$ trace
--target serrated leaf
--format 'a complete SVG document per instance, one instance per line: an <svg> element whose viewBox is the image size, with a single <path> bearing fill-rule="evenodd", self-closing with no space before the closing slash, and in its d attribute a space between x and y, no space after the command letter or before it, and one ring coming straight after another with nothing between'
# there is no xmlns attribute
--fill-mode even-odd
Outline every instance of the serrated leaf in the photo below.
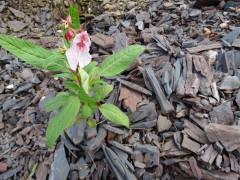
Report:
<svg viewBox="0 0 240 180"><path fill-rule="evenodd" d="M108 119L118 124L123 125L127 127L129 127L129 119L126 114L123 113L120 109L115 106L111 104L102 104L99 108L100 112Z"/></svg>
<svg viewBox="0 0 240 180"><path fill-rule="evenodd" d="M103 85L98 85L93 87L92 86L91 91L96 91L96 93L91 97L97 101L101 101L102 100L113 90L113 86L111 85L107 85L101 86Z"/></svg>
<svg viewBox="0 0 240 180"><path fill-rule="evenodd" d="M97 76L98 73L100 73L100 71L99 67L95 67L89 72L89 76L90 82L97 79L100 79L100 76Z"/></svg>
<svg viewBox="0 0 240 180"><path fill-rule="evenodd" d="M49 112L62 106L65 104L67 97L68 99L69 93L65 92L61 92L57 94L54 98L50 99L46 102L44 106L45 110L45 112Z"/></svg>
<svg viewBox="0 0 240 180"><path fill-rule="evenodd" d="M84 69L79 69L79 73L81 80L81 85L86 93L89 94L89 76L85 71Z"/></svg>
<svg viewBox="0 0 240 180"><path fill-rule="evenodd" d="M56 71L69 72L68 68L70 68L66 57L65 55L57 54L54 53L53 55L49 56L46 60L45 66L44 68L52 71Z"/></svg>
<svg viewBox="0 0 240 180"><path fill-rule="evenodd" d="M99 67L100 71L94 78L95 79L100 76L113 76L125 70L135 59L135 58L139 56L145 48L143 46L139 45L132 45L123 49L116 53L109 56L103 61Z"/></svg>
<svg viewBox="0 0 240 180"><path fill-rule="evenodd" d="M69 13L72 19L72 24L74 29L77 30L80 28L80 22L79 18L78 7L77 3L71 3L69 10Z"/></svg>
<svg viewBox="0 0 240 180"><path fill-rule="evenodd" d="M0 34L0 46L1 46L19 58L29 64L42 68L44 68L44 65L47 58L53 54L53 53L35 44L25 40L14 37L13 36Z"/></svg>
<svg viewBox="0 0 240 180"><path fill-rule="evenodd" d="M64 86L68 89L74 91L78 91L80 87L79 86L79 85L71 81L64 81Z"/></svg>
<svg viewBox="0 0 240 180"><path fill-rule="evenodd" d="M57 115L52 118L51 118L46 131L46 142L50 149L54 143L59 136L63 131L65 129L71 126L75 122L77 114L79 111L80 105L80 101L78 97L79 96L71 96L66 99L66 102Z"/></svg>
<svg viewBox="0 0 240 180"><path fill-rule="evenodd" d="M75 80L73 74L67 73L63 73L59 74L56 74L51 77L62 77L67 78L73 80Z"/></svg>
<svg viewBox="0 0 240 180"><path fill-rule="evenodd" d="M92 81L90 81L90 84L97 84L95 83L102 84L108 84L108 83L100 79L96 79Z"/></svg>
<svg viewBox="0 0 240 180"><path fill-rule="evenodd" d="M86 72L88 75L92 69L98 64L96 61L93 61L88 64L88 65L83 68Z"/></svg>
<svg viewBox="0 0 240 180"><path fill-rule="evenodd" d="M94 113L94 112L93 108L92 108L86 104L84 104L82 109L82 113L81 114L83 119L87 119L90 115Z"/></svg>
<svg viewBox="0 0 240 180"><path fill-rule="evenodd" d="M78 95L81 101L85 103L86 104L87 104L91 107L96 107L97 106L96 101L95 99L94 99L86 93L82 87L81 85L79 91Z"/></svg>
<svg viewBox="0 0 240 180"><path fill-rule="evenodd" d="M87 122L89 127L92 128L96 127L97 125L95 120L93 119L89 119Z"/></svg>

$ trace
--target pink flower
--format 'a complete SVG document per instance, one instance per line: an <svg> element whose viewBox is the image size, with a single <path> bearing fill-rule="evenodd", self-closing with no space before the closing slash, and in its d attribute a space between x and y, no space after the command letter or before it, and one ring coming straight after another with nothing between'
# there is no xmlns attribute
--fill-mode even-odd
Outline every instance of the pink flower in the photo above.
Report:
<svg viewBox="0 0 240 180"><path fill-rule="evenodd" d="M65 39L67 40L68 43L75 35L74 32L73 32L70 30L68 30L65 35Z"/></svg>
<svg viewBox="0 0 240 180"><path fill-rule="evenodd" d="M82 32L76 35L70 47L66 52L66 55L71 69L76 70L78 64L81 69L87 65L91 62L91 56L89 52L89 47L90 49L91 42L89 38L88 33L85 31Z"/></svg>
<svg viewBox="0 0 240 180"><path fill-rule="evenodd" d="M70 15L66 17L66 20L63 20L62 18L62 23L70 23L71 25L72 21L71 16Z"/></svg>

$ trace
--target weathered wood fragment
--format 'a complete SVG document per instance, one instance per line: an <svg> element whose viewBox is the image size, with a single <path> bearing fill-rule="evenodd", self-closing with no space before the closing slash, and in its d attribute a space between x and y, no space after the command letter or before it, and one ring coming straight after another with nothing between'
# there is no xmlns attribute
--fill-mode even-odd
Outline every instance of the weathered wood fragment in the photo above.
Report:
<svg viewBox="0 0 240 180"><path fill-rule="evenodd" d="M160 152L160 157L164 156L165 157L170 157L181 156L189 154L189 152L179 149L174 142L174 141L172 138L171 140L167 142L161 147Z"/></svg>
<svg viewBox="0 0 240 180"><path fill-rule="evenodd" d="M150 95L151 97L152 93L152 92L136 84L132 83L128 81L123 80L119 78L117 78L117 82L118 81L124 85L132 89L145 94L148 95Z"/></svg>
<svg viewBox="0 0 240 180"><path fill-rule="evenodd" d="M196 159L192 156L189 158L189 163L194 176L198 179L201 179L202 174L200 168L198 167Z"/></svg>
<svg viewBox="0 0 240 180"><path fill-rule="evenodd" d="M202 161L210 165L212 164L218 154L218 152L214 149L212 145L210 145L206 150L204 154L200 157Z"/></svg>
<svg viewBox="0 0 240 180"><path fill-rule="evenodd" d="M189 48L187 48L188 52L191 53L197 53L203 51L214 49L222 48L222 44L219 42L209 45L203 45L195 47Z"/></svg>
<svg viewBox="0 0 240 180"><path fill-rule="evenodd" d="M161 107L161 110L164 115L170 113L174 111L174 108L167 99L163 92L155 75L153 71L151 66L150 66L145 69L145 70L149 80L152 86L157 97L159 103Z"/></svg>
<svg viewBox="0 0 240 180"><path fill-rule="evenodd" d="M188 138L187 135L184 135L183 138L182 147L183 147L189 150L190 151L191 151L196 154L198 154L198 149L200 149L200 144Z"/></svg>
<svg viewBox="0 0 240 180"><path fill-rule="evenodd" d="M187 120L185 120L184 123L184 130L181 132L184 134L186 134L195 140L200 143L206 144L209 143L209 142L206 135L204 131L194 124Z"/></svg>
<svg viewBox="0 0 240 180"><path fill-rule="evenodd" d="M189 117L195 122L202 128L205 128L207 124L208 124L207 119L203 118L198 117L200 116L195 115L196 113L192 108L189 113Z"/></svg>

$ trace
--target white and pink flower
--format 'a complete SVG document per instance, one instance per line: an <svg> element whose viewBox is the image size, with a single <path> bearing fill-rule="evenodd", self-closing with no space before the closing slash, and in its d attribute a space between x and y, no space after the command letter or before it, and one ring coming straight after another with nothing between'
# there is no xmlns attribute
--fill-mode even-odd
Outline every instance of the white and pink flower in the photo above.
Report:
<svg viewBox="0 0 240 180"><path fill-rule="evenodd" d="M92 58L89 52L91 43L90 39L87 32L85 31L82 32L76 35L72 42L70 47L66 52L66 54L70 67L75 71L77 67L78 64L81 69L87 65L91 62L91 58Z"/></svg>

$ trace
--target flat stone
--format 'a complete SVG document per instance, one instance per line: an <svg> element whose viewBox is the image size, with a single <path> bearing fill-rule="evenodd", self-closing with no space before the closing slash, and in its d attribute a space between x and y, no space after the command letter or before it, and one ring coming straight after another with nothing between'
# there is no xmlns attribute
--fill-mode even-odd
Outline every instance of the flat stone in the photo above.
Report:
<svg viewBox="0 0 240 180"><path fill-rule="evenodd" d="M25 80L32 78L33 78L33 74L31 70L26 68L27 69L25 69L20 73L20 77Z"/></svg>
<svg viewBox="0 0 240 180"><path fill-rule="evenodd" d="M64 145L60 142L54 154L54 160L52 164L51 165L51 171L49 176L49 180L56 180L54 179L62 180L66 180L68 176L70 169L70 167L67 160L65 152Z"/></svg>
<svg viewBox="0 0 240 180"><path fill-rule="evenodd" d="M230 102L226 102L224 103L223 103L213 108L213 109L209 114L210 116L212 121L216 121L216 123L221 124L228 125L232 125L234 122L234 115L231 109L231 104Z"/></svg>
<svg viewBox="0 0 240 180"><path fill-rule="evenodd" d="M13 94L17 94L21 92L26 91L33 87L35 85L31 83L28 83L24 85L19 87L16 91L13 92Z"/></svg>
<svg viewBox="0 0 240 180"><path fill-rule="evenodd" d="M150 14L148 12L142 11L140 13L136 15L137 22L138 21L142 21L146 23L150 23L151 21Z"/></svg>
<svg viewBox="0 0 240 180"><path fill-rule="evenodd" d="M8 166L7 165L6 163L0 162L0 172L5 172L6 171Z"/></svg>
<svg viewBox="0 0 240 180"><path fill-rule="evenodd" d="M114 38L110 36L105 36L107 35L96 33L98 34L96 34L92 36L90 36L90 39L95 43L100 46L104 48L110 48L114 46Z"/></svg>
<svg viewBox="0 0 240 180"><path fill-rule="evenodd" d="M42 162L38 164L35 175L36 175L36 180L45 180L47 178L48 172L49 167L43 162Z"/></svg>
<svg viewBox="0 0 240 180"><path fill-rule="evenodd" d="M197 17L200 13L201 15L201 10L197 9L191 9L189 13L189 16L192 17Z"/></svg>
<svg viewBox="0 0 240 180"><path fill-rule="evenodd" d="M167 117L159 115L157 122L157 126L158 132L162 132L168 130L169 130L169 129L172 125L171 121L168 119L167 118Z"/></svg>
<svg viewBox="0 0 240 180"><path fill-rule="evenodd" d="M20 18L24 18L25 17L25 13L22 12L13 8L9 7L8 8L14 15L15 16Z"/></svg>
<svg viewBox="0 0 240 180"><path fill-rule="evenodd" d="M75 145L79 145L84 139L84 130L86 129L87 125L87 124L86 120L82 120L79 124L74 123L72 126L65 130L66 133L71 140Z"/></svg>
<svg viewBox="0 0 240 180"><path fill-rule="evenodd" d="M12 21L8 21L7 23L8 27L9 27L15 32L17 32L21 30L27 26L29 24L25 23L15 20Z"/></svg>
<svg viewBox="0 0 240 180"><path fill-rule="evenodd" d="M138 161L134 161L134 166L138 168L142 168L142 169L146 167L146 164Z"/></svg>
<svg viewBox="0 0 240 180"><path fill-rule="evenodd" d="M220 87L222 89L227 90L231 90L238 89L240 86L240 82L237 76L228 76L225 78L224 79Z"/></svg>
<svg viewBox="0 0 240 180"><path fill-rule="evenodd" d="M235 28L233 31L232 31L224 36L221 40L222 40L222 43L223 45L228 47L232 47L232 42L233 44L234 40L238 38L240 34L240 27Z"/></svg>
<svg viewBox="0 0 240 180"><path fill-rule="evenodd" d="M2 110L5 111L9 110L11 108L15 105L16 105L16 101L17 103L16 99L10 99L6 101L5 101L3 105L2 106Z"/></svg>

